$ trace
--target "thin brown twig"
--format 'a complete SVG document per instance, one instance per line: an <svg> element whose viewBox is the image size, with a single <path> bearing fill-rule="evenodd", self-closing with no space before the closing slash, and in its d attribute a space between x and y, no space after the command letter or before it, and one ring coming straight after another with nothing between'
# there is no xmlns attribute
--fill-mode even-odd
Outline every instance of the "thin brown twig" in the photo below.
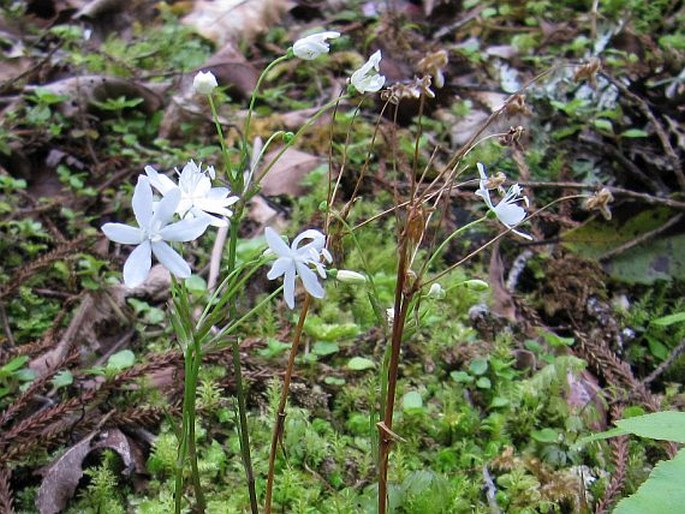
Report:
<svg viewBox="0 0 685 514"><path fill-rule="evenodd" d="M311 296L307 294L304 301L298 322L296 326L286 369L273 431L270 450L265 500L264 514L271 514L271 508L274 480L276 455L283 433L286 415L285 410L289 393L290 385L294 369L295 359L300 343L304 325L311 303Z"/></svg>
<svg viewBox="0 0 685 514"><path fill-rule="evenodd" d="M670 219L660 226L655 229L642 234L639 236L630 240L623 244L606 252L600 256L598 260L604 261L621 254L629 250L654 238L667 230L679 222L683 218L683 214L678 214Z"/></svg>

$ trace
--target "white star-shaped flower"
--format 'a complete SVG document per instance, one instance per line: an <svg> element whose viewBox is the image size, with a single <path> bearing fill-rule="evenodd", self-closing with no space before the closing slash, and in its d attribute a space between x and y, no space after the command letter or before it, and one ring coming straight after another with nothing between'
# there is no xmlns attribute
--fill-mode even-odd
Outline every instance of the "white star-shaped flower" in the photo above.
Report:
<svg viewBox="0 0 685 514"><path fill-rule="evenodd" d="M227 218L232 216L233 212L228 208L240 199L236 196L229 196L231 191L225 187L212 187L211 179L215 177L215 172L212 166L207 167L204 171L191 160L184 167L179 175L178 184L165 175L159 173L150 166L145 166L145 171L150 180L151 185L164 196L178 187L181 192L181 199L175 212L181 217L199 217L204 216L208 217L210 225L218 227L227 226Z"/></svg>
<svg viewBox="0 0 685 514"><path fill-rule="evenodd" d="M166 242L186 242L194 240L204 233L209 223L207 217L189 218L173 223L171 221L181 199L181 191L177 188L171 190L158 202L154 202L151 186L148 177L140 175L132 199L132 206L138 227L117 223L106 223L100 228L109 239L120 244L138 245L131 253L125 263L123 271L124 282L129 287L135 287L143 283L148 276L151 266L151 254L174 275L180 278L188 278L191 273L190 265Z"/></svg>
<svg viewBox="0 0 685 514"><path fill-rule="evenodd" d="M296 41L293 46L293 53L299 58L305 60L313 60L321 55L329 52L330 46L325 40L339 38L341 33L333 31L326 31L323 32L312 34Z"/></svg>
<svg viewBox="0 0 685 514"><path fill-rule="evenodd" d="M352 85L359 93L376 92L382 88L385 82L385 77L377 72L380 72L381 51L377 50L368 60L368 61L352 74L350 81Z"/></svg>
<svg viewBox="0 0 685 514"><path fill-rule="evenodd" d="M265 230L265 237L270 250L277 258L267 275L268 279L272 280L284 275L284 298L289 308L293 309L295 305L295 279L299 276L306 291L315 298L323 298L324 290L317 277L317 273L322 278L326 278L325 264L321 261L322 257L328 262L332 262L332 258L325 246L325 236L317 230L312 229L306 230L297 236L289 247L273 229L268 226ZM311 240L307 243L300 246L304 240ZM315 267L316 273L310 267Z"/></svg>
<svg viewBox="0 0 685 514"><path fill-rule="evenodd" d="M480 175L479 184L479 188L475 194L483 199L488 207L506 227L510 229L516 234L530 240L534 239L530 235L514 229L526 216L526 210L517 203L522 202L528 207L528 198L522 194L520 186L516 183L509 188L504 197L495 207L492 202L488 185L489 179L485 170L485 166L481 163L477 163L477 167Z"/></svg>

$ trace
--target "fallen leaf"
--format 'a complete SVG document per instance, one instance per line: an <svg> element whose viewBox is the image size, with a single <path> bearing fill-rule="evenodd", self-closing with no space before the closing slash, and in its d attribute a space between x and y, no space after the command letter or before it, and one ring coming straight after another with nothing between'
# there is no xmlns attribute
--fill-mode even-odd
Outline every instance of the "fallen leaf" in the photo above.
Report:
<svg viewBox="0 0 685 514"><path fill-rule="evenodd" d="M36 506L40 514L55 514L65 509L69 501L73 496L84 474L83 463L90 453L96 450L108 448L118 453L124 465L124 474L145 473L145 466L143 455L133 441L120 430L116 429L111 429L100 432L93 432L70 448L66 452L43 471L43 478L36 499Z"/></svg>
<svg viewBox="0 0 685 514"><path fill-rule="evenodd" d="M292 148L288 148L262 180L261 185L263 194L268 196L287 195L296 197L303 194L304 188L301 184L302 179L309 173L320 165L322 161L319 157ZM280 150L272 150L264 159L264 164L267 165L275 158Z"/></svg>
<svg viewBox="0 0 685 514"><path fill-rule="evenodd" d="M62 511L73 496L78 485L83 475L82 463L91 450L90 443L97 433L92 433L70 448L44 471L42 481L36 497L36 507L41 514L56 514Z"/></svg>
<svg viewBox="0 0 685 514"><path fill-rule="evenodd" d="M251 40L257 35L268 30L272 26L279 22L286 9L286 0L197 0L192 11L182 18L181 22L194 28L201 35L221 46L230 41L240 41Z"/></svg>

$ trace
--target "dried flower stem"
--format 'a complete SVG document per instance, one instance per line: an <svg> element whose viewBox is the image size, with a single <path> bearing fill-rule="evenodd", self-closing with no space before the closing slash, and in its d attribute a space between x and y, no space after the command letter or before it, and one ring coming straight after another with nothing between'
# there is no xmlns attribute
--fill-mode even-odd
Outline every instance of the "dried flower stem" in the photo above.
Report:
<svg viewBox="0 0 685 514"><path fill-rule="evenodd" d="M286 369L274 426L271 443L265 500L264 514L271 514L271 508L274 478L276 454L279 442L282 438L286 415L285 410L297 352L301 339L304 323L306 319L311 302L311 296L307 294L303 303L300 317L296 326L295 331Z"/></svg>

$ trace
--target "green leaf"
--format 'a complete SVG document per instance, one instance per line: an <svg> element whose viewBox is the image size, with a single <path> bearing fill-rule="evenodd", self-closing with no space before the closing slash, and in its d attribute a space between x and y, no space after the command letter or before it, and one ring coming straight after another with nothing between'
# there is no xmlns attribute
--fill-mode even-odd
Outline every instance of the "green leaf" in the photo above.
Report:
<svg viewBox="0 0 685 514"><path fill-rule="evenodd" d="M639 488L635 494L620 501L614 510L614 514L658 514L682 512L685 504L685 487L683 487L683 476L685 476L685 450L680 450L672 460L659 462L652 471L649 477Z"/></svg>
<svg viewBox="0 0 685 514"><path fill-rule="evenodd" d="M648 137L649 134L645 131L640 129L628 129L621 134L622 137L633 138L641 138Z"/></svg>
<svg viewBox="0 0 685 514"><path fill-rule="evenodd" d="M679 312L652 320L651 323L652 324L660 326L669 326L678 323L685 322L685 312Z"/></svg>
<svg viewBox="0 0 685 514"><path fill-rule="evenodd" d="M488 363L487 359L481 358L477 358L472 360L469 366L469 370L470 370L472 374L477 376L482 375L487 371L488 367Z"/></svg>
<svg viewBox="0 0 685 514"><path fill-rule="evenodd" d="M604 119L597 119L593 121L593 125L598 129L607 132L613 132L613 125L610 120Z"/></svg>
<svg viewBox="0 0 685 514"><path fill-rule="evenodd" d="M481 389L490 389L491 387L491 382L489 378L487 377L480 377L476 382L476 387L480 388Z"/></svg>
<svg viewBox="0 0 685 514"><path fill-rule="evenodd" d="M680 443L685 443L685 412L669 411L663 411L616 421L616 425L621 429L627 432L643 437L661 440L674 441Z"/></svg>
<svg viewBox="0 0 685 514"><path fill-rule="evenodd" d="M200 295L204 294L207 290L207 284L204 278L198 275L192 275L185 279L185 285L189 292L195 295Z"/></svg>
<svg viewBox="0 0 685 514"><path fill-rule="evenodd" d="M457 382L462 383L471 383L474 381L474 377L463 371L453 371L450 373L450 377Z"/></svg>
<svg viewBox="0 0 685 514"><path fill-rule="evenodd" d="M556 430L549 428L542 428L544 429L533 431L530 436L535 440L539 442L547 444L551 443L555 443L559 440L559 436Z"/></svg>
<svg viewBox="0 0 685 514"><path fill-rule="evenodd" d="M405 412L413 410L418 410L423 409L423 401L421 395L416 391L410 391L405 394L402 398L402 408Z"/></svg>
<svg viewBox="0 0 685 514"><path fill-rule="evenodd" d="M71 385L73 382L73 376L71 372L67 370L63 370L65 371L61 371L54 376L51 382L54 388L57 389Z"/></svg>
<svg viewBox="0 0 685 514"><path fill-rule="evenodd" d="M120 371L128 368L132 366L135 362L135 354L130 350L124 350L111 355L107 362L106 366L106 370L111 371Z"/></svg>
<svg viewBox="0 0 685 514"><path fill-rule="evenodd" d="M24 366L28 362L29 358L28 356L18 356L13 359L0 368L4 373L10 374L18 370Z"/></svg>
<svg viewBox="0 0 685 514"><path fill-rule="evenodd" d="M312 352L319 356L325 356L333 354L339 351L339 346L337 342L317 341L312 347Z"/></svg>
<svg viewBox="0 0 685 514"><path fill-rule="evenodd" d="M345 379L331 376L328 376L324 378L324 383L331 385L335 385L340 386L344 385L346 383Z"/></svg>
<svg viewBox="0 0 685 514"><path fill-rule="evenodd" d="M352 357L347 364L348 368L355 371L360 371L370 369L375 367L375 363L371 360L366 358L360 357Z"/></svg>

